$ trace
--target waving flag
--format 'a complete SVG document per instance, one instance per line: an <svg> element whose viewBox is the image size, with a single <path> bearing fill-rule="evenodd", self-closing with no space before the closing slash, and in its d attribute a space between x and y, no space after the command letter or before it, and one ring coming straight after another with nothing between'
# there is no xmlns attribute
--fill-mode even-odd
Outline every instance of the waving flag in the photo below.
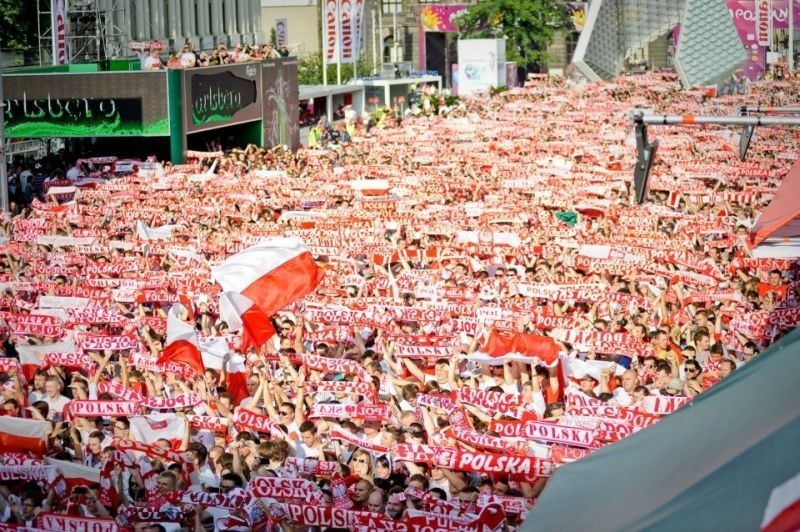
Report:
<svg viewBox="0 0 800 532"><path fill-rule="evenodd" d="M228 324L231 331L235 332L242 331L242 343L240 349L242 353L246 353L251 346L259 347L269 340L275 333L274 328L267 315L249 299L243 295L235 292L223 292L220 296L219 306L220 310L220 318Z"/></svg>
<svg viewBox="0 0 800 532"><path fill-rule="evenodd" d="M23 372L26 380L31 381L35 373L42 365L47 353L75 353L76 347L74 340L66 340L57 343L34 345L20 345L16 346Z"/></svg>
<svg viewBox="0 0 800 532"><path fill-rule="evenodd" d="M501 365L507 360L517 360L530 363L536 360L540 363L552 367L558 362L558 346L552 338L528 333L507 333L492 329L488 339L482 350L469 356L474 361L491 365Z"/></svg>
<svg viewBox="0 0 800 532"><path fill-rule="evenodd" d="M0 448L4 452L13 452L32 453L38 456L42 456L46 449L46 431L50 424L48 421L43 421L10 417L6 416L0 416Z"/></svg>
<svg viewBox="0 0 800 532"><path fill-rule="evenodd" d="M800 528L800 474L799 474L773 489L769 498L761 526L762 532L776 532L781 531L796 530Z"/></svg>
<svg viewBox="0 0 800 532"><path fill-rule="evenodd" d="M169 311L167 321L167 338L165 347L158 359L158 363L176 362L185 364L193 369L199 374L204 373L204 368L199 343L195 329L190 325L179 318L178 314L186 310L182 304L174 304Z"/></svg>
<svg viewBox="0 0 800 532"><path fill-rule="evenodd" d="M230 353L230 358L228 362L225 385L228 391L232 396L235 404L239 404L243 399L249 396L247 388L247 378L249 373L246 368L245 359L240 355L231 352L228 342L225 338L206 338L200 342L201 353L204 366L213 370L221 371L223 367L223 360L226 354Z"/></svg>
<svg viewBox="0 0 800 532"><path fill-rule="evenodd" d="M173 413L164 413L162 414L153 414L145 416L134 416L130 418L130 429L131 439L140 442L150 444L154 444L157 440L162 439L169 441L172 449L176 450L180 447L186 428L186 419L182 417L177 416Z"/></svg>
<svg viewBox="0 0 800 532"><path fill-rule="evenodd" d="M221 285L224 291L239 293L249 299L267 316L271 316L294 301L312 292L324 277L324 273L315 263L309 251L297 237L265 239L258 244L234 255L212 270L212 278Z"/></svg>

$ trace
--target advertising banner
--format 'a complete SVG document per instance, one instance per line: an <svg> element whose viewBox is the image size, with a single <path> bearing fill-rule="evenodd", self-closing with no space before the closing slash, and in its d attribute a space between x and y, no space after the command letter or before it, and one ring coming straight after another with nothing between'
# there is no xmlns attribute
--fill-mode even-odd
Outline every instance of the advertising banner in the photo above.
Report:
<svg viewBox="0 0 800 532"><path fill-rule="evenodd" d="M186 133L191 133L224 127L261 119L260 82L259 63L247 63L188 69L183 72L184 123Z"/></svg>
<svg viewBox="0 0 800 532"><path fill-rule="evenodd" d="M459 72L458 89L458 95L471 95L485 92L491 87L498 87L506 84L505 59L505 41L501 39L460 39L458 43Z"/></svg>
<svg viewBox="0 0 800 532"><path fill-rule="evenodd" d="M420 17L422 26L424 31L435 32L452 32L459 30L454 24L452 20L466 12L467 6L460 4L453 4L451 5L423 5L420 9Z"/></svg>
<svg viewBox="0 0 800 532"><path fill-rule="evenodd" d="M67 15L66 0L52 0L51 8L52 34L52 56L54 65L62 65L69 63L67 40Z"/></svg>
<svg viewBox="0 0 800 532"><path fill-rule="evenodd" d="M329 63L335 63L339 61L341 53L340 44L341 39L340 35L339 18L339 4L338 0L325 0L323 6L323 39L324 59Z"/></svg>
<svg viewBox="0 0 800 532"><path fill-rule="evenodd" d="M288 45L288 23L286 18L276 18L275 20L276 44L278 48L284 45Z"/></svg>
<svg viewBox="0 0 800 532"><path fill-rule="evenodd" d="M6 104L4 115L5 133L9 138L152 136L169 136L167 72L100 72L94 73L73 73L3 75L3 88Z"/></svg>
<svg viewBox="0 0 800 532"><path fill-rule="evenodd" d="M262 72L262 96L264 133L263 138L265 146L288 145L293 151L299 147L299 114L297 60L290 58L272 61L266 61L261 64Z"/></svg>

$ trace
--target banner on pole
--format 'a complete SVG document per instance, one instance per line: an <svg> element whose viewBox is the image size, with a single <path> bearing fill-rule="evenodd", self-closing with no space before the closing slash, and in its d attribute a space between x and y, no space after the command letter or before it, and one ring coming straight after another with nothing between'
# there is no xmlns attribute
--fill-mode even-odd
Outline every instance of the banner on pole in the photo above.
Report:
<svg viewBox="0 0 800 532"><path fill-rule="evenodd" d="M54 65L62 65L69 63L67 44L67 23L66 0L52 0L51 9L52 31L52 56Z"/></svg>

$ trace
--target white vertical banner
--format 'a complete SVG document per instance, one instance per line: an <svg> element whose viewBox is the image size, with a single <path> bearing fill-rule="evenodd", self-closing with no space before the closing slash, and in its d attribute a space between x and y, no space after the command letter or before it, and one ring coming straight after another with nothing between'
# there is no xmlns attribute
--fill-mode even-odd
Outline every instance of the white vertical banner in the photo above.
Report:
<svg viewBox="0 0 800 532"><path fill-rule="evenodd" d="M353 18L353 0L340 0L339 5L341 63L352 63L355 59L354 49L355 43L355 22Z"/></svg>
<svg viewBox="0 0 800 532"><path fill-rule="evenodd" d="M52 38L52 56L54 65L62 65L69 63L67 44L67 19L66 0L52 0L51 6Z"/></svg>
<svg viewBox="0 0 800 532"><path fill-rule="evenodd" d="M772 40L772 27L771 0L756 0L754 10L757 44L763 47L770 47Z"/></svg>
<svg viewBox="0 0 800 532"><path fill-rule="evenodd" d="M338 0L324 0L323 29L323 53L325 63L339 63L341 56L340 20Z"/></svg>
<svg viewBox="0 0 800 532"><path fill-rule="evenodd" d="M276 18L275 20L276 44L278 48L284 45L288 45L288 23L286 18Z"/></svg>

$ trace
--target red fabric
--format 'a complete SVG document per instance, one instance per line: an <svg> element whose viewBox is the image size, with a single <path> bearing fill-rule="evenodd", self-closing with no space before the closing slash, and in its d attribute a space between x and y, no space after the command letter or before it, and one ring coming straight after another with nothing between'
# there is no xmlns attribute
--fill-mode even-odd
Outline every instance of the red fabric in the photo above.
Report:
<svg viewBox="0 0 800 532"><path fill-rule="evenodd" d="M249 308L240 316L242 323L242 330L241 334L242 338L241 352L246 354L251 346L258 348L268 341L276 332L267 315L258 307L254 305Z"/></svg>
<svg viewBox="0 0 800 532"><path fill-rule="evenodd" d="M523 355L534 356L538 357L541 361L549 365L553 363L557 358L558 354L558 347L555 341L549 337L526 333L507 333L498 331L493 329L483 350L488 354L494 357L499 357L509 353L518 353Z"/></svg>
<svg viewBox="0 0 800 532"><path fill-rule="evenodd" d="M799 499L787 507L770 522L766 526L762 528L762 532L792 532L800 529L800 499Z"/></svg>
<svg viewBox="0 0 800 532"><path fill-rule="evenodd" d="M181 339L167 345L162 352L157 362L161 364L171 361L185 364L195 370L198 374L202 375L205 370L199 349L192 343L186 340Z"/></svg>
<svg viewBox="0 0 800 532"><path fill-rule="evenodd" d="M261 277L245 289L241 294L254 302L267 316L271 316L294 301L303 297L312 292L324 277L324 272L318 268L309 252L305 252L292 259L285 262Z"/></svg>
<svg viewBox="0 0 800 532"><path fill-rule="evenodd" d="M231 395L233 399L233 404L236 405L240 404L242 400L250 396L247 389L247 373L242 372L227 373L225 385L228 391Z"/></svg>

